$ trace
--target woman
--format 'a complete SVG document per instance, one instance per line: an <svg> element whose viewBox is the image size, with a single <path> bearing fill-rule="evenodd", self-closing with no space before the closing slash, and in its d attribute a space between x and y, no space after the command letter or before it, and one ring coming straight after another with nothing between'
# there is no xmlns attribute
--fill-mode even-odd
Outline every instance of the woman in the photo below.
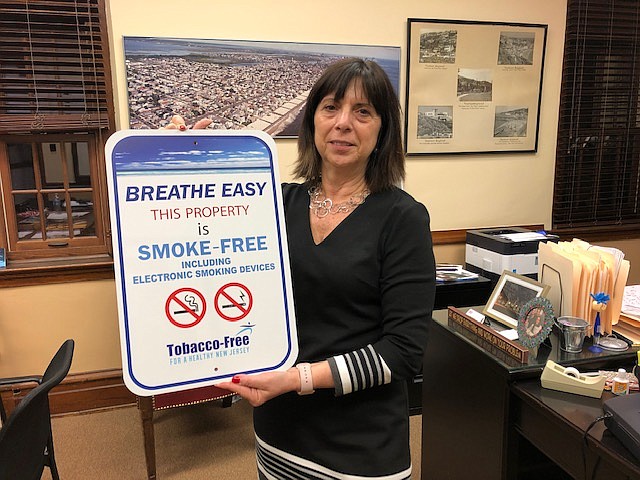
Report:
<svg viewBox="0 0 640 480"><path fill-rule="evenodd" d="M387 75L375 62L348 58L329 66L310 92L298 142L299 156L294 173L305 182L283 185L283 191L299 342L298 365L286 371L237 376L219 386L239 394L255 406L254 415L259 475L261 479L360 479L409 479L411 474L407 381L420 371L435 292L435 269L427 210L397 186L404 179L404 158L401 139L399 103Z"/></svg>
<svg viewBox="0 0 640 480"><path fill-rule="evenodd" d="M544 316L544 312L541 308L536 308L529 314L530 316L526 323L526 334L530 336L530 337L534 337L540 333L543 327L542 323Z"/></svg>

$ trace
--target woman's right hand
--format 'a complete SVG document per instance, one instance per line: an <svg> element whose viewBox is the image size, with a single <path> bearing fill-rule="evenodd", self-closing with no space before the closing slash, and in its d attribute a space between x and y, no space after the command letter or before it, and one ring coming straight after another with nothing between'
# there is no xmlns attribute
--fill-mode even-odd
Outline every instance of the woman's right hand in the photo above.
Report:
<svg viewBox="0 0 640 480"><path fill-rule="evenodd" d="M189 127L187 126L183 117L179 115L173 115L169 124L160 128L172 130L175 129L183 131L188 129ZM211 119L206 118L198 121L193 125L192 129L204 129L208 127L212 123Z"/></svg>
<svg viewBox="0 0 640 480"><path fill-rule="evenodd" d="M230 382L225 382L217 384L217 386L235 393L239 395L249 402L252 406L256 407L265 403L269 400L282 394L292 391L298 391L300 388L300 375L297 368L293 367L285 371L274 371L251 375L243 374L235 375Z"/></svg>

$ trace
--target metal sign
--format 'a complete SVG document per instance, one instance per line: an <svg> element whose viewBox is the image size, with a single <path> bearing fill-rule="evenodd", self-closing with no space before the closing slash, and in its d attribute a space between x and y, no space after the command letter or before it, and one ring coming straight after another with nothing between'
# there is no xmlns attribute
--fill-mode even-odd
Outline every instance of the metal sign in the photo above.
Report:
<svg viewBox="0 0 640 480"><path fill-rule="evenodd" d="M261 131L155 131L129 130L115 133L108 141L106 155L124 381L133 393L146 396L215 384L240 373L254 373L289 368L295 361L298 349L281 191L274 141Z"/></svg>

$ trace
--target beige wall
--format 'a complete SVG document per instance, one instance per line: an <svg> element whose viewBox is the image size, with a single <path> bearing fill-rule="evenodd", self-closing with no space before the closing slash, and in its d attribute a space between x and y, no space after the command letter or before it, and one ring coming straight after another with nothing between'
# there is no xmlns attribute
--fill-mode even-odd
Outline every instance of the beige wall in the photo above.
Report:
<svg viewBox="0 0 640 480"><path fill-rule="evenodd" d="M287 0L268 2L260 0L241 0L233 2L215 2L208 0L136 2L129 0L108 0L114 80L119 128L127 128L127 101L122 36L154 36L383 45L400 46L402 50L401 99L404 95L407 18L423 18L538 23L549 24L544 71L538 153L532 154L442 156L408 158L406 189L430 209L433 230L480 228L486 226L528 224L550 224L554 158L566 0L449 0L398 0L391 2L378 0L326 1L316 4ZM57 347L65 338L74 337L77 343L72 373L121 367L114 282L110 280L59 285L0 289L0 376L40 373ZM289 178L290 167L295 157L295 140L276 141L283 179ZM437 261L463 262L465 256L461 246L443 246L436 249Z"/></svg>
<svg viewBox="0 0 640 480"><path fill-rule="evenodd" d="M122 36L168 36L190 38L210 38L381 45L398 46L402 48L401 101L405 88L407 18L425 18L549 24L544 70L538 152L534 154L520 154L408 157L406 189L430 209L433 230L462 229L500 225L550 224L553 173L566 6L566 0L491 0L480 2L476 0L397 0L392 2L376 0L355 0L350 2L327 0L311 8L298 1L267 2L256 0L243 0L236 2L212 2L208 0L193 0L186 2L156 1L150 9L148 3L125 0L109 0L111 15L114 73L118 96L119 124L121 128L128 128L128 114ZM283 180L288 178L296 152L295 140L278 140L277 145Z"/></svg>
<svg viewBox="0 0 640 480"><path fill-rule="evenodd" d="M0 377L41 374L55 352L65 339L73 338L76 342L72 372L93 371L121 367L115 286L114 281L102 280L89 282L0 289Z"/></svg>

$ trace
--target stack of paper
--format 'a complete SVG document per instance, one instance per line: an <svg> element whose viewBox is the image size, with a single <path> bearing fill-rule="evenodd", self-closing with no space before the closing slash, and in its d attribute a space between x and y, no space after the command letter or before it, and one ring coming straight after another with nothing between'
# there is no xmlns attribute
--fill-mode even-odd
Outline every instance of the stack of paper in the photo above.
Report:
<svg viewBox="0 0 640 480"><path fill-rule="evenodd" d="M593 308L593 299L590 294L606 293L610 298L605 309L600 315L602 334L610 334L614 325L618 323L621 311L625 285L628 277L630 265L629 261L624 259L624 254L620 250L592 245L575 238L572 242L540 243L539 250L538 281L551 287L547 295L553 305L556 316L570 315L585 319L592 326L588 335L592 335L596 312Z"/></svg>
<svg viewBox="0 0 640 480"><path fill-rule="evenodd" d="M620 333L631 341L635 345L640 345L640 285L625 286L619 322L615 327L615 331Z"/></svg>
<svg viewBox="0 0 640 480"><path fill-rule="evenodd" d="M452 282L459 281L476 279L479 275L476 273L468 271L462 268L462 265L448 264L436 264L436 281L440 283L447 282Z"/></svg>

